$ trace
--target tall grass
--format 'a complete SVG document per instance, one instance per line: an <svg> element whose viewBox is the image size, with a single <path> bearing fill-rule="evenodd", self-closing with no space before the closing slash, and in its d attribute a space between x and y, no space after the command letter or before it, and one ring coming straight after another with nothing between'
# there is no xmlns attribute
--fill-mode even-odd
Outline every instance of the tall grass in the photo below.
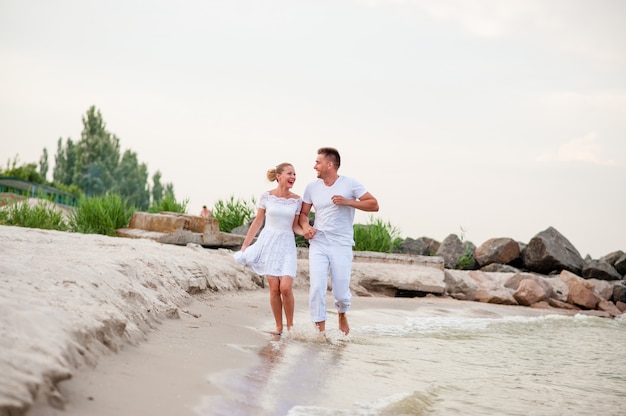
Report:
<svg viewBox="0 0 626 416"><path fill-rule="evenodd" d="M31 206L27 200L17 201L7 206L0 211L0 224L10 225L24 227L64 231L68 229L68 225L63 217L62 213L55 209L55 204L46 200L39 200L36 205Z"/></svg>
<svg viewBox="0 0 626 416"><path fill-rule="evenodd" d="M220 231L229 233L234 229L247 223L255 213L256 207L256 201L254 197L249 201L244 200L240 198L236 199L232 196L226 200L218 200L215 204L212 210L212 217L218 220Z"/></svg>
<svg viewBox="0 0 626 416"><path fill-rule="evenodd" d="M157 204L153 204L148 210L149 213L169 212L182 213L186 213L189 200L190 199L186 199L179 203L171 193L167 193L163 199Z"/></svg>
<svg viewBox="0 0 626 416"><path fill-rule="evenodd" d="M401 244L402 240L399 236L399 230L389 222L386 222L378 218L373 218L371 215L367 224L354 224L353 229L354 229L355 251L368 251L390 253Z"/></svg>
<svg viewBox="0 0 626 416"><path fill-rule="evenodd" d="M127 227L134 211L134 207L127 208L126 203L122 197L116 194L108 194L104 196L81 197L78 202L78 207L69 217L69 226L72 231L88 234L101 234L115 237L117 228L123 228Z"/></svg>

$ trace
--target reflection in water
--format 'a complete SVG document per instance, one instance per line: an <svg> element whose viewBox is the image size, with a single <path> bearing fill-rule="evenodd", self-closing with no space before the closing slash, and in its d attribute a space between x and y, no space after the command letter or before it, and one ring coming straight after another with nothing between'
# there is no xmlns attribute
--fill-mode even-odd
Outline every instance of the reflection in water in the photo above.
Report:
<svg viewBox="0 0 626 416"><path fill-rule="evenodd" d="M259 364L251 368L212 375L210 380L231 394L225 397L208 397L197 411L202 415L286 415L293 407L324 402L324 395L327 387L324 382L329 374L334 374L341 362L341 355L346 343L337 341L315 334L297 333L293 331L282 336L276 336L265 346L258 353L261 360Z"/></svg>
<svg viewBox="0 0 626 416"><path fill-rule="evenodd" d="M211 376L210 381L223 390L224 394L206 399L198 411L200 415L377 416L400 415L453 415L474 416L493 415L514 416L531 414L537 416L602 414L611 416L622 415L626 377L620 369L626 365L626 354L620 354L626 342L626 319L609 320L595 317L550 315L537 317L488 314L479 306L457 312L430 310L411 311L371 309L352 313L352 330L349 337L325 338L316 333L296 332L270 341L260 350L256 347L247 349L260 359L256 365Z"/></svg>

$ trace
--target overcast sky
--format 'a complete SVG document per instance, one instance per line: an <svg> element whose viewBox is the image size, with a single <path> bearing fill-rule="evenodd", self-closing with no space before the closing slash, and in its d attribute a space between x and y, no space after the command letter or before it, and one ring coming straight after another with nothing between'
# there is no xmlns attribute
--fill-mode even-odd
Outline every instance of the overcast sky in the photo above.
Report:
<svg viewBox="0 0 626 416"><path fill-rule="evenodd" d="M122 150L132 149L152 174L160 169L163 182L173 182L178 200L188 198L190 214L229 196L249 199L274 186L265 179L265 170L284 161L294 163L298 179L293 191L299 194L315 175L313 168L317 147L336 146L342 155L340 174L357 177L379 201L381 210L373 216L396 226L402 237L430 237L441 241L452 232L478 245L492 237L510 237L525 243L548 226L556 227L583 254L596 258L626 247L626 4L620 0L518 0L270 0L134 1L0 0L0 164L18 155L20 162L37 162L46 147L53 163L58 138L80 140L82 118L92 104L101 111L108 130L120 139ZM367 222L370 214L358 214L357 221Z"/></svg>

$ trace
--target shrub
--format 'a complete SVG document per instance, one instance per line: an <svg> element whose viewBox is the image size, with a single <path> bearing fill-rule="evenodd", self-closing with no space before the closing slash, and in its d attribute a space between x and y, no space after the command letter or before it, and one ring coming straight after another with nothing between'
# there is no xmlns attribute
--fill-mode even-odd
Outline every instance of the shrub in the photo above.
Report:
<svg viewBox="0 0 626 416"><path fill-rule="evenodd" d="M256 201L254 197L249 201L238 198L236 201L233 195L227 200L218 200L215 204L212 210L212 217L218 220L220 231L229 233L235 228L245 224L254 216L256 205Z"/></svg>
<svg viewBox="0 0 626 416"><path fill-rule="evenodd" d="M134 211L134 207L126 208L126 202L118 194L105 194L107 195L88 197L82 196L78 202L78 206L74 212L70 214L69 223L71 231L89 234L101 234L111 236L116 236L116 229L127 227Z"/></svg>
<svg viewBox="0 0 626 416"><path fill-rule="evenodd" d="M465 245L465 254L460 257L459 257L456 268L460 270L468 270L473 268L474 264L474 258L473 253L470 246L469 245Z"/></svg>
<svg viewBox="0 0 626 416"><path fill-rule="evenodd" d="M30 228L34 228L55 230L64 231L68 229L67 223L65 221L61 212L56 209L55 204L45 200L39 200L35 206L31 206L27 200L12 203L0 211L0 222L6 225L10 225Z"/></svg>
<svg viewBox="0 0 626 416"><path fill-rule="evenodd" d="M355 243L354 250L359 251L369 251L390 253L401 244L402 240L399 236L399 230L389 222L384 222L383 220L370 216L368 224L354 224L354 237Z"/></svg>
<svg viewBox="0 0 626 416"><path fill-rule="evenodd" d="M456 269L463 270L469 270L473 269L475 264L474 253L469 243L465 241L465 235L466 231L461 225L461 233L460 240L464 243L465 253L464 255L460 256L457 262Z"/></svg>
<svg viewBox="0 0 626 416"><path fill-rule="evenodd" d="M187 198L180 203L177 202L175 198L171 193L167 193L163 199L156 204L153 204L148 210L149 213L169 212L182 213L186 213L189 200Z"/></svg>

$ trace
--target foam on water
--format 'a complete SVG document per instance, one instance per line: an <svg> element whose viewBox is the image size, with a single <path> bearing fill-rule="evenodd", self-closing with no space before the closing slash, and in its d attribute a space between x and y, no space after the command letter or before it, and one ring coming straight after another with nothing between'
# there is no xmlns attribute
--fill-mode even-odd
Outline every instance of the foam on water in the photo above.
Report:
<svg viewBox="0 0 626 416"><path fill-rule="evenodd" d="M626 354L620 353L626 344L626 320L616 320L579 315L503 316L478 308L453 314L448 310L366 310L351 314L351 333L346 337L327 323L327 334L320 334L310 325L297 326L294 330L268 342L267 346L258 351L259 364L252 367L211 375L208 380L225 390L225 396L205 398L196 411L201 415L289 415L293 416L358 415L483 415L487 414L551 416L555 414L582 415L591 414L618 415L626 390L626 377L619 369L626 367ZM250 352L245 346L234 347Z"/></svg>

